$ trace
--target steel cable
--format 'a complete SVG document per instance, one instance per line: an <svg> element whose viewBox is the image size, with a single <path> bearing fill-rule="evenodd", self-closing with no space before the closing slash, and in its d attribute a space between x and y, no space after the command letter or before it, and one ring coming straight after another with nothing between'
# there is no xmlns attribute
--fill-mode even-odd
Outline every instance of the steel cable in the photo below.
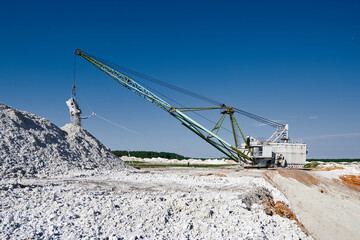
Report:
<svg viewBox="0 0 360 240"><path fill-rule="evenodd" d="M115 64L101 58L93 56L85 52L83 52L87 55L111 67L120 71L121 72L125 72L145 80L149 81L176 91L195 98L202 100L214 105L219 106L226 106L220 102L201 95L185 89L163 81L149 76L130 69L117 64ZM235 112L255 120L275 128L281 124L276 122L257 115L251 113L234 107ZM143 85L162 96L175 103L180 105L180 106L184 107L183 105L159 92L148 86L138 81ZM205 119L211 122L214 122L197 113L196 114Z"/></svg>

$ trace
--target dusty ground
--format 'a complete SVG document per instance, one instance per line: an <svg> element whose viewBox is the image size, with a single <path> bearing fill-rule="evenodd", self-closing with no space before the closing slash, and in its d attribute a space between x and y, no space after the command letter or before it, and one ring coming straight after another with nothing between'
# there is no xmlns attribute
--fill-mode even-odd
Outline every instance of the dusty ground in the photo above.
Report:
<svg viewBox="0 0 360 240"><path fill-rule="evenodd" d="M227 169L214 169L210 170L212 175L221 176L246 176L263 177L284 194L288 201L295 218L303 227L306 232L316 239L337 239L341 240L346 239L359 239L360 233L359 222L360 224L360 196L359 175L341 175L337 174L339 178L334 177L337 170L343 170L343 167L336 166L334 167L324 167L319 169L305 170L258 170L254 169L236 170L231 168ZM349 177L340 177L342 176L351 176ZM355 174L359 174L358 170ZM345 174L348 172L341 172Z"/></svg>
<svg viewBox="0 0 360 240"><path fill-rule="evenodd" d="M0 239L143 239L292 239L312 239L297 221L289 206L289 202L282 193L263 178L262 171L253 170L182 168L166 168L162 169L131 170L102 172L80 172L74 175L66 175L53 178L5 179L0 181Z"/></svg>
<svg viewBox="0 0 360 240"><path fill-rule="evenodd" d="M14 179L0 181L0 239L46 239L51 238L60 239L68 237L75 239L89 238L130 239L313 239L359 239L360 231L358 227L360 216L360 192L341 181L325 177L324 173L300 170L271 170L224 168L152 168L138 171L134 170L102 172L83 172L46 179Z"/></svg>
<svg viewBox="0 0 360 240"><path fill-rule="evenodd" d="M309 171L291 170L269 171L263 173L269 180L276 187L287 197L294 212L304 226L315 239L359 239L360 233L359 222L360 224L360 192L341 181L320 176L315 172Z"/></svg>

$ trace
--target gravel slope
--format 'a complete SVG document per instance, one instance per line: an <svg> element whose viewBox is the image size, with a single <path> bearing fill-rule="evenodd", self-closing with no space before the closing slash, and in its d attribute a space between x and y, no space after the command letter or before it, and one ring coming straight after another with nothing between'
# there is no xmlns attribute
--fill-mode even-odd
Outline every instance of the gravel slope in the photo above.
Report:
<svg viewBox="0 0 360 240"><path fill-rule="evenodd" d="M323 171L321 175L316 172L307 172L296 170L288 171L267 171L266 174L280 191L284 193L297 216L305 227L314 238L321 240L325 240L329 239L340 240L346 239L351 240L359 240L360 232L359 224L360 220L360 192L351 188L342 182L332 177L337 175L329 171ZM360 172L355 166L350 172L357 171L358 176Z"/></svg>
<svg viewBox="0 0 360 240"><path fill-rule="evenodd" d="M28 238L43 239L167 239L304 239L313 239L304 233L295 221L275 214L271 216L266 213L262 201L267 197L271 196L274 200L287 202L286 198L280 192L261 177L249 176L241 176L243 172L230 175L217 175L210 169L189 169L183 169L161 171L105 172L101 175L70 178L58 178L39 181L30 179L14 182L8 180L0 182L2 188L0 195L2 201L0 211L0 239L24 239Z"/></svg>
<svg viewBox="0 0 360 240"><path fill-rule="evenodd" d="M27 112L16 110L0 102L0 178L21 177L30 177L34 176L43 177L67 174L73 171L86 170L100 170L119 169L130 168L124 162L111 153L111 151L85 130L71 124L64 126L62 130L46 119Z"/></svg>

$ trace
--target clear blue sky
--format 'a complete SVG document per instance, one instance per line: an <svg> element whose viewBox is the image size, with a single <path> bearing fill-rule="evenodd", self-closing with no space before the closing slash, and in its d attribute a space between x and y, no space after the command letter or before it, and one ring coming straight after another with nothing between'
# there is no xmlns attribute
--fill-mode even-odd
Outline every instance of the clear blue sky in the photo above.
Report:
<svg viewBox="0 0 360 240"><path fill-rule="evenodd" d="M60 127L70 121L65 103L70 96L74 72L74 52L77 47L91 54L250 112L290 125L290 137L304 140L308 145L310 158L360 158L360 1L278 1L6 1L1 4L0 13L0 102L47 118ZM90 114L92 108L96 113L141 134L136 135L96 118L86 120L82 125L111 149L168 151L196 157L222 156L216 150L183 127L166 113L135 95L116 83L83 59L77 58L77 81L80 105L85 114ZM245 135L269 137L274 129L240 117L239 121ZM186 105L205 106L209 104L183 98ZM167 92L171 96L178 99L178 95ZM221 115L214 115L215 122Z"/></svg>

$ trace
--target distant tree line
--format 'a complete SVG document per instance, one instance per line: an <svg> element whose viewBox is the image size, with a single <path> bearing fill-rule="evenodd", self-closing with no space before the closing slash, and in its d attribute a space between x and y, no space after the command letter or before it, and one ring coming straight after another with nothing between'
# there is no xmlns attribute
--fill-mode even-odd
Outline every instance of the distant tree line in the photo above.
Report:
<svg viewBox="0 0 360 240"><path fill-rule="evenodd" d="M307 159L306 161L312 162L313 161L329 162L356 162L360 161L360 159Z"/></svg>
<svg viewBox="0 0 360 240"><path fill-rule="evenodd" d="M115 150L117 151L112 151L113 153L114 154L119 157L125 156L129 156L141 158L158 158L158 157L162 158L171 159L175 159L180 160L189 159L189 157L186 157L175 153L163 152L145 151L131 151Z"/></svg>

